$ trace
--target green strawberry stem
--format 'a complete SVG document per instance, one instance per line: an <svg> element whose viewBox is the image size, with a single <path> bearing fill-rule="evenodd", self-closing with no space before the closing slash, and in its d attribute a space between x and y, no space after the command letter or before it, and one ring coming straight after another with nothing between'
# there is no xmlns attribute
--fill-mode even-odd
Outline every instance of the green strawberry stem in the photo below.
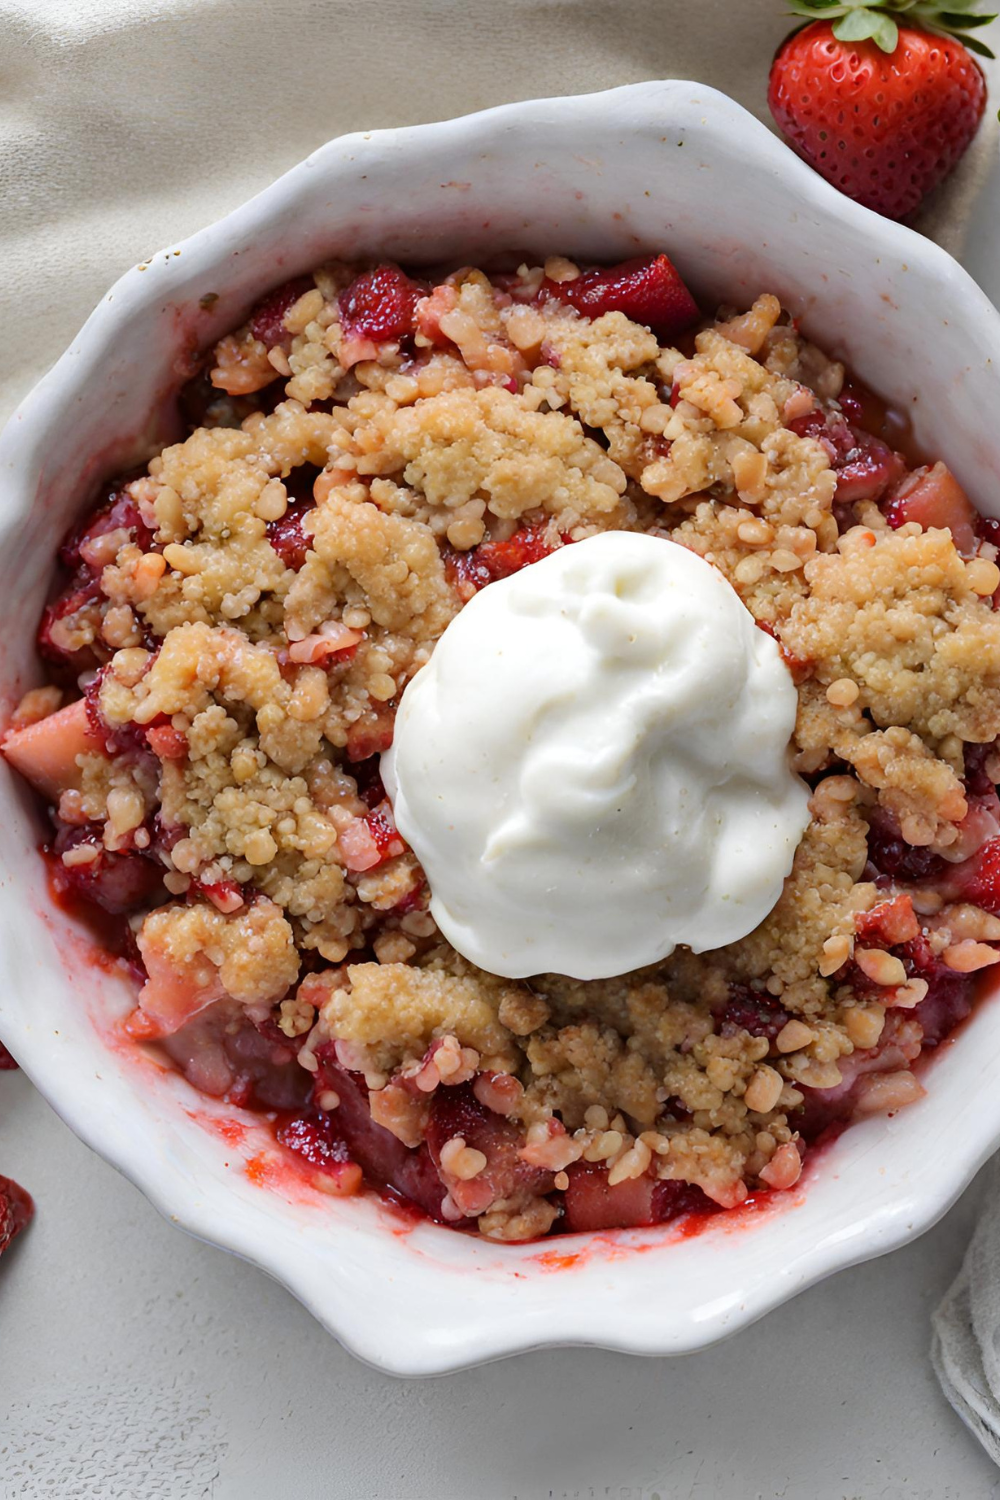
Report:
<svg viewBox="0 0 1000 1500"><path fill-rule="evenodd" d="M994 54L980 39L968 34L996 19L996 13L982 13L972 8L979 0L944 0L944 4L931 0L788 0L790 13L802 19L833 21L833 33L840 41L851 42L871 40L888 55L895 51L899 40L899 18L914 23L926 30L957 38L968 50L992 59Z"/></svg>

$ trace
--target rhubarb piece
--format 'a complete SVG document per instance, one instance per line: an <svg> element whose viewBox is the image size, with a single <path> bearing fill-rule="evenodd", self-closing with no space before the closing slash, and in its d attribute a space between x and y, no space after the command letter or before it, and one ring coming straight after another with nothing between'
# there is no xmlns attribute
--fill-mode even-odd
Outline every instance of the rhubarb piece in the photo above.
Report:
<svg viewBox="0 0 1000 1500"><path fill-rule="evenodd" d="M616 1228L639 1227L667 1222L687 1214L717 1212L717 1208L699 1187L676 1181L658 1181L644 1174L609 1187L607 1169L604 1165L579 1162L568 1168L569 1185L565 1192L565 1212L564 1227L571 1232L589 1232Z"/></svg>
<svg viewBox="0 0 1000 1500"><path fill-rule="evenodd" d="M314 282L312 276L299 276L288 281L277 288L256 305L250 316L249 325L252 335L270 349L277 346L287 350L291 347L292 335L285 327L284 319L286 314L304 293L313 288Z"/></svg>
<svg viewBox="0 0 1000 1500"><path fill-rule="evenodd" d="M938 462L932 467L916 471L887 504L885 514L889 525L895 529L911 522L917 522L926 530L932 528L948 528L958 551L969 556L975 549L977 531L980 519L962 487L945 464Z"/></svg>
<svg viewBox="0 0 1000 1500"><path fill-rule="evenodd" d="M80 772L76 757L86 753L101 752L101 742L96 738L89 720L85 700L80 698L38 722L8 732L3 739L0 749L10 764L28 780L49 802L56 802L63 791L79 785Z"/></svg>

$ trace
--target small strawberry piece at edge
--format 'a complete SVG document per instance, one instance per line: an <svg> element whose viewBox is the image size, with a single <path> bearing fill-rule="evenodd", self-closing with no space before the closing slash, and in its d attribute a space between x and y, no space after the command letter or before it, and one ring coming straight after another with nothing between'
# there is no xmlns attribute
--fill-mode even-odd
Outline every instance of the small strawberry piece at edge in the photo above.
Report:
<svg viewBox="0 0 1000 1500"><path fill-rule="evenodd" d="M32 1198L19 1184L4 1176L0 1176L0 1253L6 1250L16 1235L29 1224L34 1214L34 1204Z"/></svg>

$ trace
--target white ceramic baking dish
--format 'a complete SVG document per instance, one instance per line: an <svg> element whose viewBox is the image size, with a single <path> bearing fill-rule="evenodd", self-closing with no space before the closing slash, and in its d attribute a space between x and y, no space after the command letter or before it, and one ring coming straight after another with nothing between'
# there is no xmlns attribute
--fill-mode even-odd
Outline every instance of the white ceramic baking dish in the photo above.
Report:
<svg viewBox="0 0 1000 1500"><path fill-rule="evenodd" d="M990 509L1000 462L1000 317L968 275L937 246L846 201L733 102L700 84L652 82L595 95L524 103L445 123L345 137L325 146L240 210L126 274L99 305L71 347L15 414L0 442L0 697L9 706L38 675L32 643L59 536L99 481L147 454L172 431L171 395L184 378L190 353L234 325L263 290L327 257L387 256L409 263L492 259L502 250L610 261L665 248L703 299L746 305L760 289L775 290L826 348L845 355L872 386L911 408L920 440L950 463L982 506ZM50 902L37 846L41 825L24 786L0 767L0 1031L29 1074L70 1126L182 1227L259 1265L286 1285L354 1352L387 1371L435 1373L536 1346L582 1342L649 1354L682 1353L721 1339L831 1271L893 1248L921 1233L945 1211L1000 1139L1000 1008L989 1000L927 1070L928 1096L894 1118L873 1118L853 1128L811 1166L800 1186L768 1211L720 1218L695 1239L671 1227L501 1247L428 1225L406 1225L372 1199L331 1200L279 1173L268 1136L241 1112L206 1099L115 1034L112 1023L132 1004L126 981L94 964L91 947Z"/></svg>

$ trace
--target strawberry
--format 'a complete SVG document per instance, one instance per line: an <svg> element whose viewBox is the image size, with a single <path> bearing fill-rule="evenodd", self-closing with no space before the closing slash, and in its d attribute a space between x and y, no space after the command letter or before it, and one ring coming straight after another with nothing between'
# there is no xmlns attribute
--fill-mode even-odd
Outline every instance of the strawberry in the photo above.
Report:
<svg viewBox="0 0 1000 1500"><path fill-rule="evenodd" d="M339 296L339 306L342 326L346 335L375 342L398 341L414 332L416 306L422 295L422 289L394 265L383 265L359 275Z"/></svg>
<svg viewBox="0 0 1000 1500"><path fill-rule="evenodd" d="M620 311L632 320L648 327L661 339L668 340L698 321L700 314L696 302L670 259L663 253L650 257L639 257L608 268L594 268L569 281L557 282L547 279L542 287L546 296L568 303L587 317L596 318L607 312Z"/></svg>
<svg viewBox="0 0 1000 1500"><path fill-rule="evenodd" d="M28 1225L34 1215L34 1204L29 1194L15 1182L0 1175L0 1252L4 1251L18 1233Z"/></svg>
<svg viewBox="0 0 1000 1500"><path fill-rule="evenodd" d="M768 100L773 118L798 152L824 177L858 202L897 220L913 212L928 193L946 177L969 146L984 113L987 92L983 73L969 51L993 57L987 46L967 33L995 18L970 12L974 0L826 0L790 0L790 11L812 22L791 35L778 51L771 70Z"/></svg>

